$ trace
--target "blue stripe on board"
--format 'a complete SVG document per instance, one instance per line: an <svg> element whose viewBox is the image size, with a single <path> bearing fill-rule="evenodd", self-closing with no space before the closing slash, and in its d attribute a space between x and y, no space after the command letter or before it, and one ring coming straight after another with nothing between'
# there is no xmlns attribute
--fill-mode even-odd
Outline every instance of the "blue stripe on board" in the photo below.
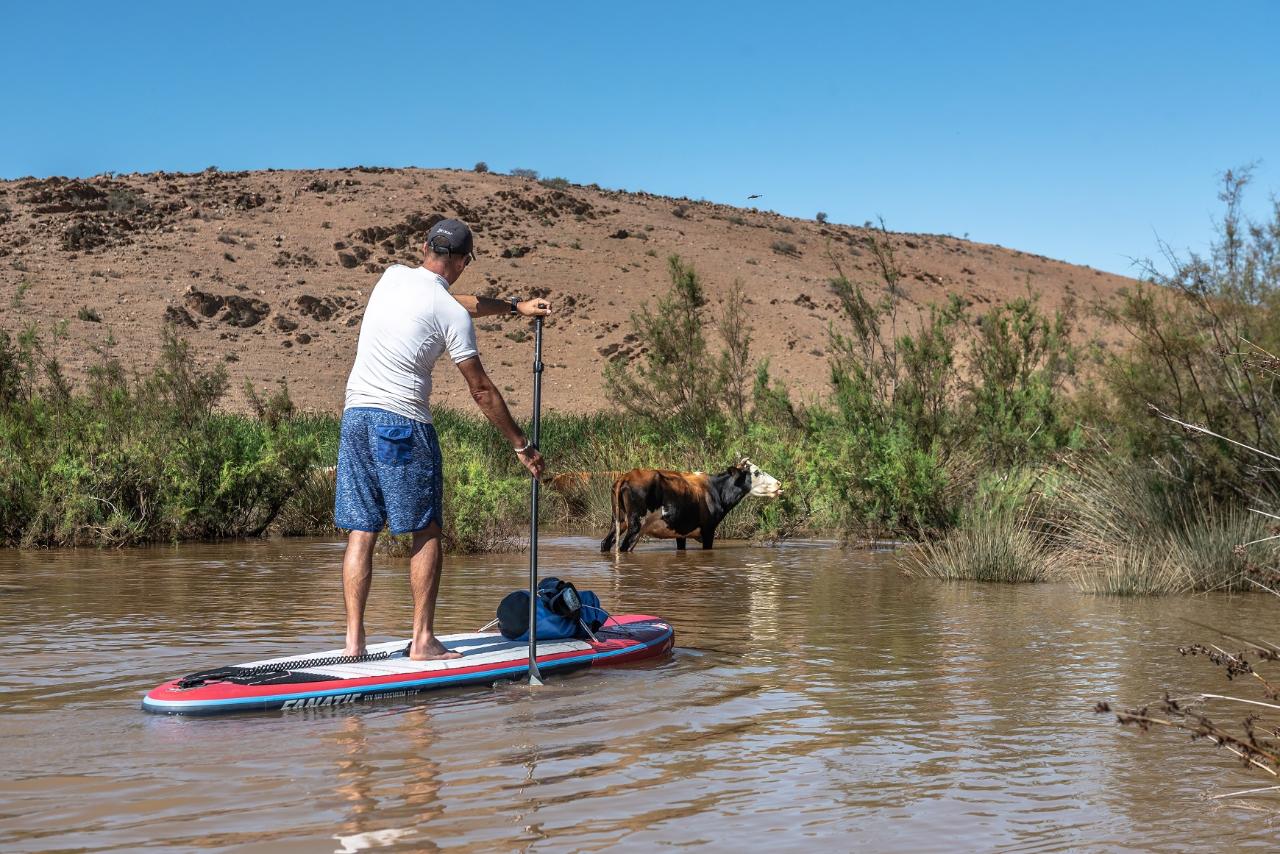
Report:
<svg viewBox="0 0 1280 854"><path fill-rule="evenodd" d="M495 677L528 672L528 661L518 666L473 673L433 677L402 682L363 686L344 689L216 700L152 700L144 695L142 703L143 710L167 712L188 712L213 711L236 707L269 708L288 701L358 694L371 696L416 687L486 681ZM539 666L549 670L560 669L576 664L587 663L637 651L637 645L618 650L547 662L539 662ZM667 632L652 642L639 644L638 648L647 649L664 642L674 634L674 629L668 628Z"/></svg>

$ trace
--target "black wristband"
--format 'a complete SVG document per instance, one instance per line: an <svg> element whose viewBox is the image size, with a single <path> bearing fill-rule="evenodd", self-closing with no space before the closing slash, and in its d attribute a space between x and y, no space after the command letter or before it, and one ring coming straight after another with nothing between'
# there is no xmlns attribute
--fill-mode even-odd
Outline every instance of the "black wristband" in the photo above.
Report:
<svg viewBox="0 0 1280 854"><path fill-rule="evenodd" d="M514 315L519 313L518 305L518 301L514 298L509 300L510 308L510 314Z"/></svg>

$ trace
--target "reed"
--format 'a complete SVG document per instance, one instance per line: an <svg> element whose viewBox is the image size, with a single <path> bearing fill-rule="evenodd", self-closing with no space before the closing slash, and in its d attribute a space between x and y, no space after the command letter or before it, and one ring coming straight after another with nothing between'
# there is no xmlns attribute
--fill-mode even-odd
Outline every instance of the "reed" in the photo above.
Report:
<svg viewBox="0 0 1280 854"><path fill-rule="evenodd" d="M1052 528L1064 575L1081 591L1121 595L1147 595L1251 589L1247 573L1249 564L1239 546L1267 536L1267 519L1236 504L1206 498L1189 485L1163 473L1143 467L1135 461L1103 455L1069 463L1057 491L1047 524ZM1273 545L1263 543L1252 554L1253 560L1274 563L1279 555Z"/></svg>
<svg viewBox="0 0 1280 854"><path fill-rule="evenodd" d="M1052 576L1054 567L1053 550L1044 535L1038 532L1024 519L1012 514L995 514L955 529L936 540L925 541L913 554L904 569L909 575L946 580L969 580L989 582L1016 583L1044 581Z"/></svg>

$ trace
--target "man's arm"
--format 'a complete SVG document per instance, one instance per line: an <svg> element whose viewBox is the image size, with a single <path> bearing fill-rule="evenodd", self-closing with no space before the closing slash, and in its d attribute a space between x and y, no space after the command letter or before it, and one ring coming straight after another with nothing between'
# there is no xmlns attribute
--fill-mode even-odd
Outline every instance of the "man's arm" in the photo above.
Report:
<svg viewBox="0 0 1280 854"><path fill-rule="evenodd" d="M480 317L511 314L511 301L471 295L460 294L453 297L460 303L472 317ZM529 317L550 315L551 311L551 305L545 298L536 298L517 303L517 312L522 316Z"/></svg>
<svg viewBox="0 0 1280 854"><path fill-rule="evenodd" d="M486 373L478 357L470 357L456 364L468 385L473 399L484 415L504 436L511 444L514 451L529 444L525 435L514 420L501 393ZM522 464L536 477L541 477L545 464L537 447L530 447L526 452L516 454Z"/></svg>

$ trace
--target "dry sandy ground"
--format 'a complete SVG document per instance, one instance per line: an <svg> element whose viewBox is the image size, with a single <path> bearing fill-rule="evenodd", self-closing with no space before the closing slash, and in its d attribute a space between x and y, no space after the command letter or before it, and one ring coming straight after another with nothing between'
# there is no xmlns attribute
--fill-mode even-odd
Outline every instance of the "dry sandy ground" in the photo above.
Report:
<svg viewBox="0 0 1280 854"><path fill-rule="evenodd" d="M735 280L741 280L750 302L753 348L803 399L826 391L827 326L838 315L828 282L838 262L851 278L883 293L863 245L867 230L788 218L765 211L582 186L554 189L530 179L450 170L352 168L337 170L101 176L86 180L28 179L0 182L0 329L13 333L34 321L48 341L61 326L62 337L51 348L75 377L100 358L93 350L110 345L128 366L145 369L156 356L164 322L175 322L203 361L224 361L233 383L228 406L244 407L244 380L265 391L285 379L296 402L308 409L339 411L363 306L382 269L390 263L419 264L421 241L434 216L458 216L475 228L479 256L453 290L502 296L548 295L558 310L545 335L545 407L579 411L606 406L601 375L607 361L637 356L628 317L668 289L667 256L675 252L698 268L714 314ZM1009 249L944 236L896 234L891 237L905 275L906 315L958 293L978 310L1034 289L1050 309L1072 296L1083 303L1110 297L1130 279ZM482 359L518 413L528 408L532 344L525 321L493 318L478 321ZM469 406L458 372L443 361L436 370L436 400Z"/></svg>

